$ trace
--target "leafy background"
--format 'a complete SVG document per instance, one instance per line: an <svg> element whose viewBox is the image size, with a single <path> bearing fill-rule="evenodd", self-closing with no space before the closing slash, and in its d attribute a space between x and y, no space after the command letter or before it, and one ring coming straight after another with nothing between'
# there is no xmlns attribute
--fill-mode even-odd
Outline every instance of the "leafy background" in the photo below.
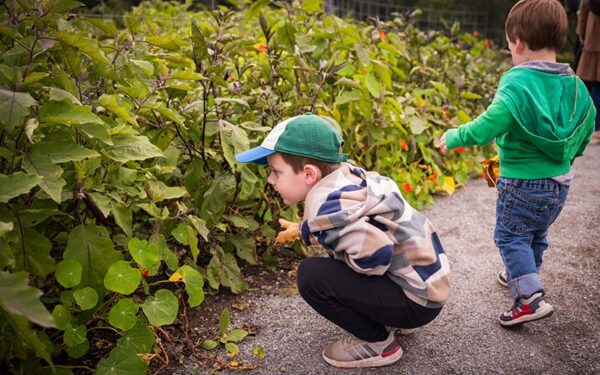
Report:
<svg viewBox="0 0 600 375"><path fill-rule="evenodd" d="M493 149L462 149L441 158L436 142L445 130L471 120L491 99L499 74L508 67L504 56L474 35L461 33L458 24L442 32L421 32L413 26L418 12L386 22L344 20L324 14L319 1L292 3L248 2L243 12L222 8L213 12L190 12L188 3L146 1L120 19L112 20L72 14L81 4L70 0L6 1L0 13L0 367L6 373L71 373L80 369L105 374L146 372L151 361L163 355L160 343L163 327L185 318L186 309L202 305L205 294L224 288L238 294L248 287L241 270L245 264L273 267L278 263L271 246L279 217L297 221L299 207L284 207L265 181L265 171L257 166L237 164L233 155L259 143L266 133L281 119L310 111L328 117L340 126L353 162L396 179L407 199L418 208L432 203L434 193L451 193L480 170L479 160L492 154ZM228 331L229 317L223 312L220 339L232 356L246 333ZM296 243L293 248L303 255L310 251Z"/></svg>

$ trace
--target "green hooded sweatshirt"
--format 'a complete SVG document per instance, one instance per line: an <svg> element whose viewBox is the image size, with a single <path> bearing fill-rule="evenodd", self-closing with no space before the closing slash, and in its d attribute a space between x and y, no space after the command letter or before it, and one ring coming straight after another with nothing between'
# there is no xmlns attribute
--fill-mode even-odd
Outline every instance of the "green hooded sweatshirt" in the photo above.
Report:
<svg viewBox="0 0 600 375"><path fill-rule="evenodd" d="M556 177L568 173L575 158L582 155L591 138L594 127L596 109L583 82L570 71L565 74L560 74L528 67L524 65L514 67L504 74L500 81L498 90L492 103L484 113L469 123L446 132L446 144L449 149L462 146L483 145L495 139L498 146L500 165L500 176L519 179L536 179ZM566 64L546 63L550 67L566 67Z"/></svg>

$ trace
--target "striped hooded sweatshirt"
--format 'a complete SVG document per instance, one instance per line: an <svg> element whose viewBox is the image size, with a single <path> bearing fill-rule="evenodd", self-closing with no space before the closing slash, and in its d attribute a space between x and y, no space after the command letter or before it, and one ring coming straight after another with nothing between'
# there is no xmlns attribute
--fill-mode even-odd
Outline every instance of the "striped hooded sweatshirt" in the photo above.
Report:
<svg viewBox="0 0 600 375"><path fill-rule="evenodd" d="M385 275L398 284L412 301L429 308L440 308L449 298L449 269L448 260L440 241L432 225L427 218L408 204L402 196L395 182L374 172L367 172L348 163L342 163L341 167L318 182L309 192L305 200L304 218L300 225L301 240L307 245L320 244L336 259L341 260L358 273L369 275Z"/></svg>

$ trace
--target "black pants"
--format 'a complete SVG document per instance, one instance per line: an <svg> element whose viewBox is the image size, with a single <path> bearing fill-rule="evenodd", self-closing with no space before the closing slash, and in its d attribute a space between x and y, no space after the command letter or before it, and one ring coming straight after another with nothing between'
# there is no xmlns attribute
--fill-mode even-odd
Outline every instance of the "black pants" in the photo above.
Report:
<svg viewBox="0 0 600 375"><path fill-rule="evenodd" d="M441 308L432 309L421 306L407 298L402 288L386 276L367 276L356 272L341 261L330 258L312 257L304 260L299 266L297 278L298 289L300 294L312 308L329 320L362 340L372 342L385 340L388 336L385 326L400 328L414 328L422 326L433 320L440 312Z"/></svg>

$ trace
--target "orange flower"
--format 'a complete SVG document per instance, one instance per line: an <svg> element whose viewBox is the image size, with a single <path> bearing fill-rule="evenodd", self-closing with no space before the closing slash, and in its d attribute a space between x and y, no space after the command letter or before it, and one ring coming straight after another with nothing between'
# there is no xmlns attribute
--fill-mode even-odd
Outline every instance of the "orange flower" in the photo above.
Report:
<svg viewBox="0 0 600 375"><path fill-rule="evenodd" d="M436 185L438 184L437 175L434 171L429 177L428 175L428 179L429 179Z"/></svg>
<svg viewBox="0 0 600 375"><path fill-rule="evenodd" d="M147 278L149 275L149 271L146 269L140 269L141 275L145 278Z"/></svg>
<svg viewBox="0 0 600 375"><path fill-rule="evenodd" d="M404 183L403 187L406 193L411 193L413 191L412 187L410 183L406 182L407 183Z"/></svg>
<svg viewBox="0 0 600 375"><path fill-rule="evenodd" d="M456 151L454 152L461 153L465 152L465 147L460 147L453 149Z"/></svg>
<svg viewBox="0 0 600 375"><path fill-rule="evenodd" d="M473 30L473 35L474 37L478 37L479 35L479 31L475 30L474 32Z"/></svg>
<svg viewBox="0 0 600 375"><path fill-rule="evenodd" d="M401 139L401 145L400 143L402 150L408 150L408 145L405 139Z"/></svg>
<svg viewBox="0 0 600 375"><path fill-rule="evenodd" d="M486 39L485 41L485 45L488 49L489 48L492 46L492 42L491 41Z"/></svg>
<svg viewBox="0 0 600 375"><path fill-rule="evenodd" d="M261 42L254 45L254 46L258 51L260 53L264 53L266 52L268 48L266 44Z"/></svg>
<svg viewBox="0 0 600 375"><path fill-rule="evenodd" d="M381 40L384 41L386 41L388 38L384 31L379 31L379 35Z"/></svg>

